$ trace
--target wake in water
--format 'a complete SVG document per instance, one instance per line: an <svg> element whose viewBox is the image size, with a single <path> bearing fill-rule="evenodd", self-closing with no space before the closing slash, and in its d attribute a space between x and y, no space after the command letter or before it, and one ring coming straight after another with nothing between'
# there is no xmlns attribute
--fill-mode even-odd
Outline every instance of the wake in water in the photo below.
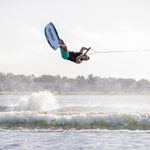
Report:
<svg viewBox="0 0 150 150"><path fill-rule="evenodd" d="M0 131L15 130L29 130L48 131L83 130L88 130L86 131L95 130L126 130L132 131L141 130L150 131L150 110L130 108L125 108L127 107L122 108L101 106L102 105L96 106L89 106L91 105L85 106L76 105L68 106L60 106L58 102L55 97L49 92L41 92L35 93L27 97L24 96L17 101L17 103L10 106L0 105Z"/></svg>
<svg viewBox="0 0 150 150"><path fill-rule="evenodd" d="M56 109L58 105L58 104L53 95L51 94L53 93L47 92L38 92L40 93L36 93L30 94L32 95L28 98L26 97L22 97L17 104L11 107L14 111L36 111L38 112L49 111L53 109Z"/></svg>

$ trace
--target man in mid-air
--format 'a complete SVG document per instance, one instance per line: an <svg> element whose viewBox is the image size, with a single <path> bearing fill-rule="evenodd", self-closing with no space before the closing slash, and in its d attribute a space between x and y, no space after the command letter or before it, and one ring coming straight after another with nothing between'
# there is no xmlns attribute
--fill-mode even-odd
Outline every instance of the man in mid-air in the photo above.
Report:
<svg viewBox="0 0 150 150"><path fill-rule="evenodd" d="M64 59L72 61L78 64L79 64L83 61L86 61L90 59L91 58L87 55L85 54L91 49L89 48L83 47L79 50L81 51L79 52L68 51L67 47L62 39L60 39L61 45L59 48L60 48L62 57ZM84 54L83 51L86 50L86 51Z"/></svg>

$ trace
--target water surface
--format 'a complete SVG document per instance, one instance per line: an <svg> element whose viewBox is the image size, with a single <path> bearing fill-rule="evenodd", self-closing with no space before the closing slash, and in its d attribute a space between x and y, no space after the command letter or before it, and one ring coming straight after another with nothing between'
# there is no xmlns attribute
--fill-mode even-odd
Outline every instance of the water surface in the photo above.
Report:
<svg viewBox="0 0 150 150"><path fill-rule="evenodd" d="M150 138L150 96L148 95L99 95L67 95L55 96L48 92L41 92L30 95L0 95L0 149L74 149L139 149L146 149L150 148L149 140Z"/></svg>

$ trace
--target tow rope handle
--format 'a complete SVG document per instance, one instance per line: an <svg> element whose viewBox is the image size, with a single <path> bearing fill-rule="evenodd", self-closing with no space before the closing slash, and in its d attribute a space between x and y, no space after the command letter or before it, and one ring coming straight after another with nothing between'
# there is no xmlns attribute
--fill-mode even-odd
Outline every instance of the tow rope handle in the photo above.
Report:
<svg viewBox="0 0 150 150"><path fill-rule="evenodd" d="M91 48L90 46L84 54L85 57L87 53Z"/></svg>

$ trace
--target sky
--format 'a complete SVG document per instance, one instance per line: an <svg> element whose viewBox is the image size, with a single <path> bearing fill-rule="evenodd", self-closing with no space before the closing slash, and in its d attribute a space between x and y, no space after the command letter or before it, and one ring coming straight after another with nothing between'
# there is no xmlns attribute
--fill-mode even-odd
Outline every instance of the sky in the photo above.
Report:
<svg viewBox="0 0 150 150"><path fill-rule="evenodd" d="M115 51L146 50L150 50L150 21L149 17L150 11L150 0L12 0L0 0L0 68L0 72L4 73L8 73L30 75L32 74L38 77L42 75L60 75L61 77L65 76L70 78L74 78L78 76L84 76L86 77L91 74L104 78L114 77L117 78L132 78L136 80L146 79L150 81L150 52L139 52L105 53L92 54L89 61L83 62L80 65L61 58L60 50L54 51L47 43L44 33L44 28L49 22L53 22L57 30L59 35L65 42L69 50L75 51L79 51L81 47L90 47L98 52L103 51ZM92 49L89 53L93 53Z"/></svg>

